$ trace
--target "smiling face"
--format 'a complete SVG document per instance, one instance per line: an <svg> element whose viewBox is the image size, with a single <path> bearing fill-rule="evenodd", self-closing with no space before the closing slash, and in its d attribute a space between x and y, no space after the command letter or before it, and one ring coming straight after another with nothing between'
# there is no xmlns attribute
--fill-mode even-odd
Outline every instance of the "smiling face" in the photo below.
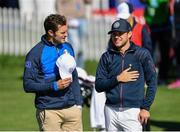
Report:
<svg viewBox="0 0 180 132"><path fill-rule="evenodd" d="M57 14L53 14L49 16L45 19L44 24L44 26L47 37L46 39L50 42L51 42L56 45L60 43L64 43L66 40L68 27L67 22L65 16L64 16Z"/></svg>
<svg viewBox="0 0 180 132"><path fill-rule="evenodd" d="M64 43L66 40L67 35L68 27L67 25L61 25L63 26L59 25L58 26L58 30L55 32L50 33L52 34L51 38L52 36L52 43L56 44L60 43Z"/></svg>
<svg viewBox="0 0 180 132"><path fill-rule="evenodd" d="M112 42L117 48L118 50L123 52L129 48L130 44L131 31L127 32L114 32L111 34Z"/></svg>

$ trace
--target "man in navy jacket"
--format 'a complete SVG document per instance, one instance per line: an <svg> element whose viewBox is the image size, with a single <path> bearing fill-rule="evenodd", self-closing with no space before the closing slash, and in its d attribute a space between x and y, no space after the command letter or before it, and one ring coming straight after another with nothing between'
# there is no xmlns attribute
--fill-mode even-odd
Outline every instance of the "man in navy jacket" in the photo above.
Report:
<svg viewBox="0 0 180 132"><path fill-rule="evenodd" d="M74 52L71 45L68 43L66 41L68 27L65 17L57 14L52 14L47 17L44 22L44 26L46 34L42 36L41 41L30 50L26 57L25 64L24 74L23 79L24 90L29 93L35 93L35 105L37 109L36 115L39 125L41 131L63 131L82 130L82 112L81 108L82 103L82 99L80 91L80 86L78 82L78 78L76 68L72 73L72 78L70 77L64 79L60 76L58 67L56 65L56 61L58 57L67 52L74 57Z"/></svg>
<svg viewBox="0 0 180 132"><path fill-rule="evenodd" d="M150 116L150 112L149 114L150 107L154 100L157 86L157 77L155 67L151 56L148 50L137 46L132 42L130 40L132 33L130 24L124 19L118 19L112 25L111 30L107 33L111 35L108 46L109 46L108 50L102 55L97 69L96 76L95 87L98 92L106 92L105 117L105 123L107 131L142 131L142 124L147 122L147 121ZM147 88L145 91L145 82L147 84Z"/></svg>

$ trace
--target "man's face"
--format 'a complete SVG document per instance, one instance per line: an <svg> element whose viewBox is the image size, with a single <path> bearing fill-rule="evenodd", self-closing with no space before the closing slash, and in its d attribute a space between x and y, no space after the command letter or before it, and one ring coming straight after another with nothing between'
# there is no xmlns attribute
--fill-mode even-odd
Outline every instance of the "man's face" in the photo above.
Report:
<svg viewBox="0 0 180 132"><path fill-rule="evenodd" d="M67 35L68 27L67 25L62 25L64 26L59 25L58 28L58 30L54 33L53 38L53 43L57 44L60 43L64 43L66 40Z"/></svg>
<svg viewBox="0 0 180 132"><path fill-rule="evenodd" d="M130 37L129 36L129 32L113 32L111 35L112 41L115 46L119 49L120 49L125 46L128 41Z"/></svg>

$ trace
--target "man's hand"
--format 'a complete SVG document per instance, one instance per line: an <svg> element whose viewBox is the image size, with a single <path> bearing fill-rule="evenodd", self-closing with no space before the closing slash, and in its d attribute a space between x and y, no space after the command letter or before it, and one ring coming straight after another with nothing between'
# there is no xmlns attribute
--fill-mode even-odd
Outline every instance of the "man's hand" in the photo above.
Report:
<svg viewBox="0 0 180 132"><path fill-rule="evenodd" d="M132 68L130 67L126 69L121 73L121 74L117 76L117 80L120 82L127 82L132 81L136 81L139 76L139 75L138 71L128 71Z"/></svg>
<svg viewBox="0 0 180 132"><path fill-rule="evenodd" d="M150 115L149 111L145 110L146 109L141 109L139 115L138 119L142 125L143 123L147 124L148 118L149 120Z"/></svg>
<svg viewBox="0 0 180 132"><path fill-rule="evenodd" d="M61 90L62 90L68 87L72 81L71 82L71 78L67 78L63 79L61 81L61 79L57 81L58 85L58 89Z"/></svg>

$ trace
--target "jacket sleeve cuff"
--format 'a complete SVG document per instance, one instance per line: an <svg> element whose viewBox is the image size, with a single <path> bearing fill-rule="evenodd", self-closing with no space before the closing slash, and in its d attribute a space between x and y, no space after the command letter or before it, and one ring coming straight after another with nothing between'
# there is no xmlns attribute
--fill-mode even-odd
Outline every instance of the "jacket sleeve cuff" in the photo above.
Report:
<svg viewBox="0 0 180 132"><path fill-rule="evenodd" d="M142 107L144 106L140 107L140 109L144 109L148 111L151 109L148 107Z"/></svg>
<svg viewBox="0 0 180 132"><path fill-rule="evenodd" d="M54 82L54 91L58 91L58 87L57 82Z"/></svg>

